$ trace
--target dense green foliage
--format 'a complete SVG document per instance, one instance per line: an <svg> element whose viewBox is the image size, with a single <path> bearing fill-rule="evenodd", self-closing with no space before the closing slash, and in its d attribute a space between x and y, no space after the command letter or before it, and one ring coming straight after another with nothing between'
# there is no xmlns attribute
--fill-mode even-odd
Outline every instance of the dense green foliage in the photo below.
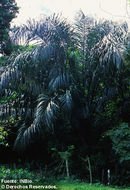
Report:
<svg viewBox="0 0 130 190"><path fill-rule="evenodd" d="M129 125L123 124L121 125L120 126L109 131L108 130L108 134L111 138L113 143L113 148L118 155L120 156L120 160L121 162L130 160L130 143L129 145L130 139L130 130L128 126Z"/></svg>
<svg viewBox="0 0 130 190"><path fill-rule="evenodd" d="M11 50L11 44L9 34L10 26L10 22L11 24L12 19L16 17L16 13L18 13L18 8L15 2L15 0L0 0L0 53L2 53L9 54Z"/></svg>
<svg viewBox="0 0 130 190"><path fill-rule="evenodd" d="M13 179L14 180L26 179L30 180L28 179L34 180L34 178L37 182L35 175L26 169L17 169L13 170L15 169L11 169L4 167L0 167L0 179L9 180Z"/></svg>
<svg viewBox="0 0 130 190"><path fill-rule="evenodd" d="M28 167L34 170L38 168L48 174L57 176L62 175L67 175L67 177L74 175L91 183L98 181L105 184L109 183L121 185L128 184L129 172L129 140L130 136L129 131L130 106L129 95L129 50L128 31L126 23L120 24L108 21L101 22L97 22L92 18L87 17L84 13L80 11L73 27L58 15L54 15L38 21L28 21L27 24L15 29L12 35L12 40L17 46L11 55L7 58L1 58L1 66L0 97L1 109L0 114L1 120L0 124L1 134L3 141L1 152L4 155L5 150L14 151L20 152L11 158L18 163L18 157L22 158L20 164L26 165L29 161ZM35 45L22 47L18 45L21 41L27 44L31 42ZM107 173L110 169L110 180ZM8 143L9 147L4 147Z"/></svg>

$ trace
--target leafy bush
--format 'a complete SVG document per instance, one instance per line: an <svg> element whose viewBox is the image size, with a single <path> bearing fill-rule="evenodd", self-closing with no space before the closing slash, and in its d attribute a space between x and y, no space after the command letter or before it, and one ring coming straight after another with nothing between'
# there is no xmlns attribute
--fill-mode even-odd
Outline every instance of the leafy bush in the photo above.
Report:
<svg viewBox="0 0 130 190"><path fill-rule="evenodd" d="M35 179L35 175L28 170L26 169L14 169L16 170L10 169L8 167L8 169L4 167L0 167L0 178L3 179L17 179L15 180L24 179L32 179L30 180Z"/></svg>
<svg viewBox="0 0 130 190"><path fill-rule="evenodd" d="M130 142L129 144L130 136L130 132L129 127L127 123L123 123L115 129L109 130L107 134L111 139L113 144L113 149L115 150L116 154L118 154L120 157L120 162L129 161L130 159Z"/></svg>
<svg viewBox="0 0 130 190"><path fill-rule="evenodd" d="M36 173L31 172L27 169L26 168L24 169L20 168L22 169L10 169L3 166L1 166L0 169L0 179L7 179L7 180L11 179L15 180L13 179L18 180L22 179L33 180L31 181L37 183L41 182L39 183L43 182L42 183L49 181L50 183L50 179L47 180L43 174L41 176L41 173L34 174Z"/></svg>

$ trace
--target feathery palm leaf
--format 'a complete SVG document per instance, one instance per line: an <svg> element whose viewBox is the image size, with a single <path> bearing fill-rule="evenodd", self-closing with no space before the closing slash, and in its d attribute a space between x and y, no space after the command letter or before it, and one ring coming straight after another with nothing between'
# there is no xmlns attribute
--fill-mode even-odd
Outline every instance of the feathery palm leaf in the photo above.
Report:
<svg viewBox="0 0 130 190"><path fill-rule="evenodd" d="M59 75L55 78L52 79L49 84L49 87L51 91L54 91L58 89L64 89L68 87L69 85L69 75L64 73L60 75Z"/></svg>
<svg viewBox="0 0 130 190"><path fill-rule="evenodd" d="M66 90L65 94L60 97L60 101L61 109L65 111L70 111L72 108L72 95L70 90Z"/></svg>
<svg viewBox="0 0 130 190"><path fill-rule="evenodd" d="M41 122L46 126L50 128L53 128L53 122L56 118L56 114L57 114L59 108L58 104L54 98L53 99L50 97L43 95L42 94L38 100L39 102L36 109L36 113L34 122L36 126L39 125L40 121Z"/></svg>

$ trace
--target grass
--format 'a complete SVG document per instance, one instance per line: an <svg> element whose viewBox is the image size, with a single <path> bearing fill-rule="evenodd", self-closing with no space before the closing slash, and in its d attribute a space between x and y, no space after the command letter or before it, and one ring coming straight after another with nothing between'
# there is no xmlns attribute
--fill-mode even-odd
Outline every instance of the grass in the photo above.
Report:
<svg viewBox="0 0 130 190"><path fill-rule="evenodd" d="M64 181L56 181L53 183L44 183L46 184L42 183L33 183L30 185L33 185L33 188L30 188L29 186L30 184L3 184L0 183L0 190L2 190L3 189L2 185L5 185L5 187L4 189L12 189L12 188L6 187L6 185L15 186L20 186L20 185L24 186L28 186L29 187L24 189L26 190L27 189L35 189L34 185L35 186L46 186L46 188L35 188L41 190L46 189L53 189L55 188L50 188L49 185L52 186L56 186L56 189L59 190L130 190L130 188L122 188L116 187L118 188L114 187L116 188L101 185L99 184L88 184L84 182L73 182L75 181L70 182L66 180L62 180ZM23 188L16 188L14 187L13 189L16 189L23 190ZM48 188L47 187L48 185Z"/></svg>
<svg viewBox="0 0 130 190"><path fill-rule="evenodd" d="M69 183L65 181L60 181L62 182L57 182L56 184L58 188L58 190L130 190L130 188L114 188L101 185L96 185L96 184L94 185L93 183L93 185L85 183L80 183L76 182L78 183L73 182Z"/></svg>

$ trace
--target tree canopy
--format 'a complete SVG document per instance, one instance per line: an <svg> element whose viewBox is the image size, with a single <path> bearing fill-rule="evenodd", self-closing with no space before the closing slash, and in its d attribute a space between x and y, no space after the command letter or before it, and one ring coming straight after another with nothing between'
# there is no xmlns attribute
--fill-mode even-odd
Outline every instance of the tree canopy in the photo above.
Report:
<svg viewBox="0 0 130 190"><path fill-rule="evenodd" d="M7 47L8 49L7 45L8 47L7 43L9 43L9 36L10 24L13 18L15 18L17 13L18 13L18 8L16 3L15 0L0 0L0 53L4 53L6 54L8 52Z"/></svg>

